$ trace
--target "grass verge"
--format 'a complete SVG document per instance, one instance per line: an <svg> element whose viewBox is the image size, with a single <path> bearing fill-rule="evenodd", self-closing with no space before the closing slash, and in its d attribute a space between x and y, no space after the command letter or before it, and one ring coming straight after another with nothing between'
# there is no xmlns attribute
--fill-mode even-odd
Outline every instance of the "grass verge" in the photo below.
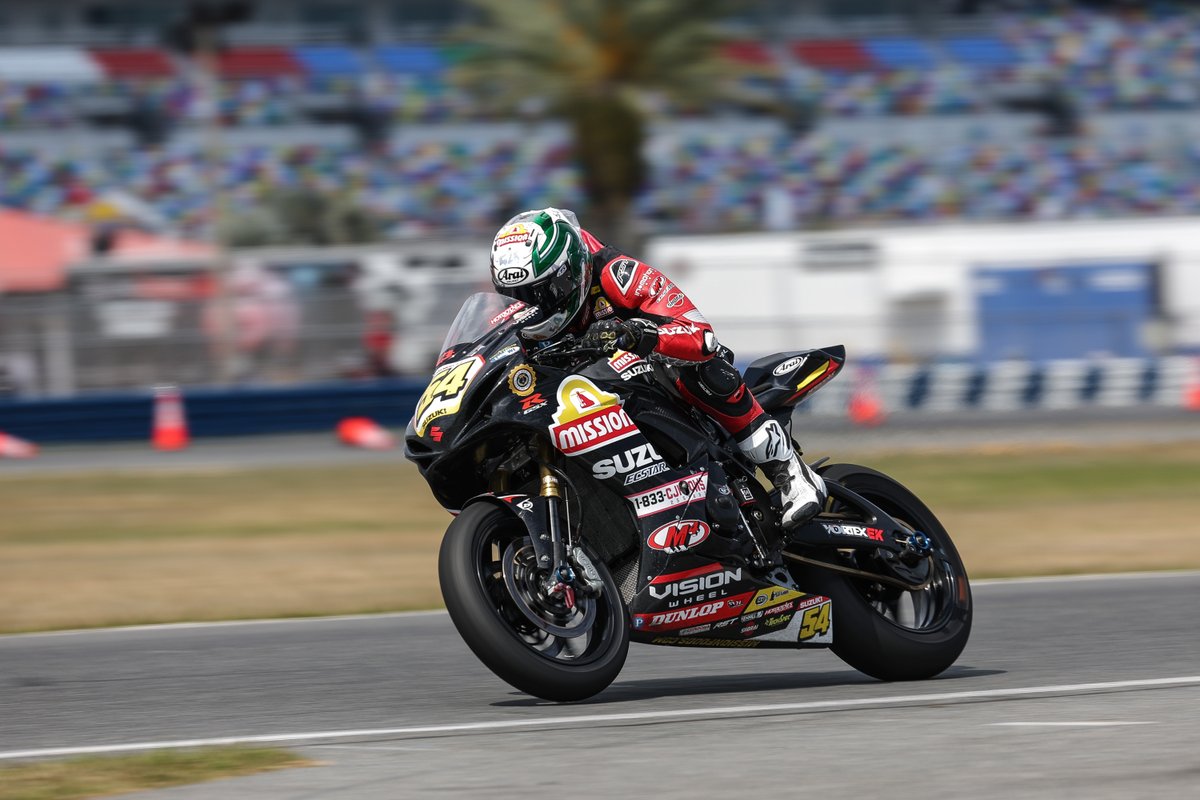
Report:
<svg viewBox="0 0 1200 800"><path fill-rule="evenodd" d="M284 750L269 748L219 747L193 750L163 751L112 757L88 757L0 766L0 800L73 800L108 796L141 790L163 788L292 767L305 766L314 763Z"/></svg>
<svg viewBox="0 0 1200 800"><path fill-rule="evenodd" d="M383 466L312 466L142 474L128 473L0 476L0 632L176 621L312 615L438 607L442 604L436 578L436 551L450 516L435 503L414 468L403 463ZM847 459L879 468L907 484L938 514L958 545L972 577L1193 568L1200 567L1200 538L1188 522L1200 514L1200 443L1171 446L862 455Z"/></svg>

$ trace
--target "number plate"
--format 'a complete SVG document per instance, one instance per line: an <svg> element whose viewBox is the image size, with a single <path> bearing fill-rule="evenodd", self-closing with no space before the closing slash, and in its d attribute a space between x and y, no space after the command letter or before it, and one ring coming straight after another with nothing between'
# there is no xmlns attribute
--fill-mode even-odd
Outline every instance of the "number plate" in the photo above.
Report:
<svg viewBox="0 0 1200 800"><path fill-rule="evenodd" d="M454 414L459 410L465 391L485 363L484 357L476 355L471 357L442 365L435 371L429 384L417 403L414 415L414 429L419 436L423 436L431 422L437 418Z"/></svg>

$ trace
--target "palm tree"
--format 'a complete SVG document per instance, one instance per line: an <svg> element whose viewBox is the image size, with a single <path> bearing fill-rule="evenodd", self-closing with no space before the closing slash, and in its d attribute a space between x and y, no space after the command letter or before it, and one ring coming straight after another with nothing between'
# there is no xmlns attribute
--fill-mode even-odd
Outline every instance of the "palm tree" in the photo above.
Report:
<svg viewBox="0 0 1200 800"><path fill-rule="evenodd" d="M498 110L511 112L536 104L566 121L572 130L575 154L588 200L588 226L617 243L629 243L636 234L630 223L631 202L644 183L646 168L641 155L647 100L653 92L685 107L701 108L727 93L743 72L741 67L720 55L725 38L714 24L732 8L728 0L468 0L479 14L458 32L468 54L456 71L459 79Z"/></svg>

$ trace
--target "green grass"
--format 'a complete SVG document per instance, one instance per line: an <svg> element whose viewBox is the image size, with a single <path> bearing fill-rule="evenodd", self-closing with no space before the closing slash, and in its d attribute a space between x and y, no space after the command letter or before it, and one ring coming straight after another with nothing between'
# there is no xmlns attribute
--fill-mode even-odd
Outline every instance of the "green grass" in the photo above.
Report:
<svg viewBox="0 0 1200 800"><path fill-rule="evenodd" d="M202 538L240 538L280 535L326 535L331 530L358 532L402 531L428 525L430 514L444 515L427 501L428 492L414 482L414 473L405 465L379 467L297 468L179 472L160 474L129 472L0 478L0 496L7 505L6 516L15 523L0 530L0 542L49 542ZM419 502L408 508L408 498Z"/></svg>
<svg viewBox="0 0 1200 800"><path fill-rule="evenodd" d="M1124 500L1135 497L1145 500L1163 499L1170 502L1200 492L1200 446L1186 446L1143 451L1126 449L1053 451L1026 455L1006 452L938 455L928 457L886 456L870 460L869 466L897 475L933 508L955 511L976 508L1008 508L1014 503L1025 505L1081 504Z"/></svg>
<svg viewBox="0 0 1200 800"><path fill-rule="evenodd" d="M436 552L450 516L435 503L413 466L400 463L382 466L305 466L161 473L114 473L0 476L0 632L173 621L346 613L440 607ZM888 472L915 491L938 515L952 535L973 577L1200 567L1200 533L1193 522L1200 513L1200 443L1139 448L993 449L971 452L859 455L849 459Z"/></svg>
<svg viewBox="0 0 1200 800"><path fill-rule="evenodd" d="M292 767L311 765L310 761L286 751L271 748L219 747L194 750L172 750L113 757L88 757L0 766L0 800L73 800L108 796L142 790L163 788Z"/></svg>

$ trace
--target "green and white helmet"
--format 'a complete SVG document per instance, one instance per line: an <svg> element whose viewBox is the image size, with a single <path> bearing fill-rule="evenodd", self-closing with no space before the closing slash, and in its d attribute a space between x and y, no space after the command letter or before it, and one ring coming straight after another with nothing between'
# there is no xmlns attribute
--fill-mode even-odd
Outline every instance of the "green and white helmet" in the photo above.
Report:
<svg viewBox="0 0 1200 800"><path fill-rule="evenodd" d="M525 211L513 217L497 233L492 246L492 280L497 292L540 308L543 314L543 321L523 330L524 335L535 340L550 339L568 328L577 318L583 307L591 282L591 257L583 241L578 220L573 212L554 208Z"/></svg>

